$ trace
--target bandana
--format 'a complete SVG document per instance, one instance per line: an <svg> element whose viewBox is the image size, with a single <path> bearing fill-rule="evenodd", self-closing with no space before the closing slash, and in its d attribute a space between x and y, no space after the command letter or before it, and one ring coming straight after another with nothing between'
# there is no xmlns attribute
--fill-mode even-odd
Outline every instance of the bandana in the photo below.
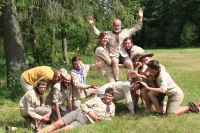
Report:
<svg viewBox="0 0 200 133"><path fill-rule="evenodd" d="M83 65L81 70L80 70L73 66L72 69L72 71L76 73L81 75L82 79L82 84L86 84L86 77L84 75L84 69Z"/></svg>
<svg viewBox="0 0 200 133"><path fill-rule="evenodd" d="M108 105L111 105L111 102L107 103L106 102L104 98L101 98L102 102L107 105L106 107L106 111L109 112L110 112L110 106Z"/></svg>

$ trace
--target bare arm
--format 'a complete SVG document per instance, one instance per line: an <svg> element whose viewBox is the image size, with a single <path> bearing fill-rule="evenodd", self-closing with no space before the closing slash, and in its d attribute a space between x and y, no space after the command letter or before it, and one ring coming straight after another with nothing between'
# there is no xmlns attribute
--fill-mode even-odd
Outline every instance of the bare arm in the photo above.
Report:
<svg viewBox="0 0 200 133"><path fill-rule="evenodd" d="M57 120L58 120L62 117L61 116L58 103L54 103L54 108L58 118Z"/></svg>
<svg viewBox="0 0 200 133"><path fill-rule="evenodd" d="M89 15L88 20L88 21L90 25L90 27L93 33L97 36L99 36L100 32L95 26L94 24L94 20L91 15L90 17Z"/></svg>
<svg viewBox="0 0 200 133"><path fill-rule="evenodd" d="M71 112L73 110L72 107L72 100L68 100L67 102L69 111Z"/></svg>

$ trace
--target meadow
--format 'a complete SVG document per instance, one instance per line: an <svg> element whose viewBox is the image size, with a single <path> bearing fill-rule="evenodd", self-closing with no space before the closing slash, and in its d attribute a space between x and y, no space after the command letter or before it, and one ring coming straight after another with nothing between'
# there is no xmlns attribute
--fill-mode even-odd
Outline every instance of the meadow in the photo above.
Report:
<svg viewBox="0 0 200 133"><path fill-rule="evenodd" d="M194 113L190 112L185 113L179 116L172 116L174 115L159 117L153 116L153 114L144 114L145 107L141 106L142 107L137 108L135 115L131 116L126 108L125 101L121 100L116 102L116 117L111 121L103 121L93 124L86 125L75 129L71 131L65 131L72 133L141 133L178 133L188 133L199 132L200 118L199 114ZM155 54L152 58L157 60L164 65L167 71L171 76L176 83L180 86L183 91L185 96L182 105L183 106L187 105L191 100L195 103L200 103L200 77L200 48L190 48L186 49L164 49L150 50L150 52ZM19 127L16 133L22 133L26 132L30 133L33 132L29 129L25 128L25 124L23 119L19 113L19 106L18 101L13 101L11 97L6 97L6 94L10 92L1 85L0 90L0 133L5 133L5 126L8 125ZM106 77L99 77L96 70L91 70L87 77L87 84L95 84L100 86L106 83ZM84 63L92 64L94 61L93 57L82 57ZM120 71L120 80L126 81L125 69L123 67ZM84 99L84 101L88 99Z"/></svg>

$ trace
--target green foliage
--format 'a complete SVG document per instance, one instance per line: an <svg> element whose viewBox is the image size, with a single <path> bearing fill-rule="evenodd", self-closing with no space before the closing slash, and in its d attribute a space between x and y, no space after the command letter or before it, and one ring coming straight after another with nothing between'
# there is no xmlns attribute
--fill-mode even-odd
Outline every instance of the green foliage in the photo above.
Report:
<svg viewBox="0 0 200 133"><path fill-rule="evenodd" d="M197 32L196 33L197 29L196 31L196 25L195 25L189 21L187 22L186 22L183 28L183 30L180 36L181 40L182 47L183 46L187 46L185 47L191 46L191 43L196 40L199 36Z"/></svg>
<svg viewBox="0 0 200 133"><path fill-rule="evenodd" d="M10 79L8 80L12 82L8 85L8 87L10 92L9 99L13 101L19 101L24 94L24 92L21 86L20 81L21 72L17 71L19 72L16 72L16 73L9 76Z"/></svg>

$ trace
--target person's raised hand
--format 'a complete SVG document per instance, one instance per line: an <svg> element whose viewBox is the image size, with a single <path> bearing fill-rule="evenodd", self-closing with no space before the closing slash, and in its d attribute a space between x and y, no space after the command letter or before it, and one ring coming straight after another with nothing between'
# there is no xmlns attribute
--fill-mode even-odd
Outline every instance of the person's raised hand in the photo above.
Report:
<svg viewBox="0 0 200 133"><path fill-rule="evenodd" d="M90 26L94 26L94 20L92 16L90 16L88 17L88 21L90 25Z"/></svg>
<svg viewBox="0 0 200 133"><path fill-rule="evenodd" d="M139 14L139 17L143 17L143 9L141 7L139 10L138 16Z"/></svg>

